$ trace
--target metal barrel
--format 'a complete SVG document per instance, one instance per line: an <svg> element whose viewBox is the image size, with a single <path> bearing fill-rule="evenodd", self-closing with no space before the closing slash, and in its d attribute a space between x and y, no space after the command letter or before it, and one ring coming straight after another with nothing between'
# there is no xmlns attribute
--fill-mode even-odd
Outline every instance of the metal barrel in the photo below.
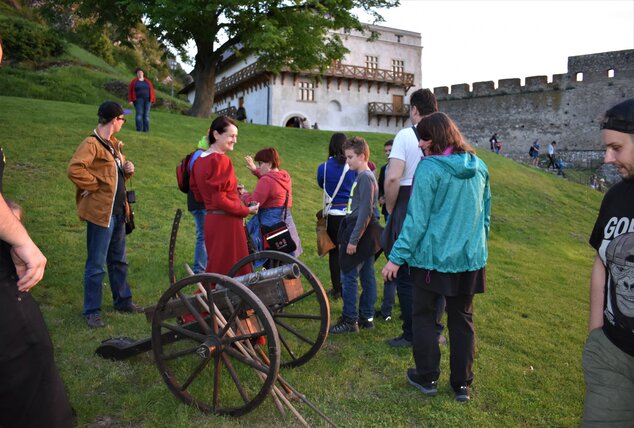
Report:
<svg viewBox="0 0 634 428"><path fill-rule="evenodd" d="M300 277L301 273L299 267L296 263L292 263L274 268L255 272L233 278L237 281L245 285L250 286L262 281L275 280L286 278L292 279Z"/></svg>

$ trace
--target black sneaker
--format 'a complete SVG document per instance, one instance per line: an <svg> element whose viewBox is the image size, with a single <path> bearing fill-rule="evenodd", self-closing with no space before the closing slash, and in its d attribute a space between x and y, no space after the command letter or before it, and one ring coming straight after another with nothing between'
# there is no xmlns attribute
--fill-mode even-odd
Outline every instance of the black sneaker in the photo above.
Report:
<svg viewBox="0 0 634 428"><path fill-rule="evenodd" d="M103 322L99 313L93 313L85 316L85 320L87 324L90 328L101 328L105 327L105 323Z"/></svg>
<svg viewBox="0 0 634 428"><path fill-rule="evenodd" d="M373 329L375 326L373 322L373 318L366 319L362 318L359 318L358 324L359 328L366 329Z"/></svg>
<svg viewBox="0 0 634 428"><path fill-rule="evenodd" d="M435 396L437 393L437 381L426 382L422 380L420 376L417 372L415 368L408 368L406 376L409 384L415 387L428 396Z"/></svg>
<svg viewBox="0 0 634 428"><path fill-rule="evenodd" d="M461 402L466 402L470 400L470 391L468 386L464 385L462 386L458 386L460 387L454 389L455 396L455 400Z"/></svg>
<svg viewBox="0 0 634 428"><path fill-rule="evenodd" d="M412 342L408 340L406 340L401 334L401 336L391 339L387 340L387 344L393 347L408 347L412 346Z"/></svg>
<svg viewBox="0 0 634 428"><path fill-rule="evenodd" d="M336 324L329 329L329 334L355 333L359 333L359 326L357 322L352 320L345 319L341 317Z"/></svg>
<svg viewBox="0 0 634 428"><path fill-rule="evenodd" d="M131 303L126 306L122 308L115 308L116 311L126 313L141 313L145 311L142 307L131 302Z"/></svg>
<svg viewBox="0 0 634 428"><path fill-rule="evenodd" d="M380 320L385 321L391 321L392 319L391 313L390 315L385 315L379 310L378 309L375 313L374 317Z"/></svg>

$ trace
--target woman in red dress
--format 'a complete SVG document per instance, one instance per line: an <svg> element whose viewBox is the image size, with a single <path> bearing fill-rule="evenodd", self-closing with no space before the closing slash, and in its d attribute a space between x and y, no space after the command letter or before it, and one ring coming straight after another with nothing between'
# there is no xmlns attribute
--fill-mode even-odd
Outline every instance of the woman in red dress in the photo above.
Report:
<svg viewBox="0 0 634 428"><path fill-rule="evenodd" d="M208 133L210 148L200 156L194 164L190 177L190 187L198 201L204 202L207 212L204 225L205 246L208 254L206 272L222 274L226 274L235 263L248 255L247 241L243 224L243 218L258 211L259 204L248 207L241 202L237 188L238 183L231 159L226 155L227 151L232 151L237 141L238 130L235 121L225 116L219 116L212 122ZM246 265L237 273L240 275L252 272L250 265Z"/></svg>

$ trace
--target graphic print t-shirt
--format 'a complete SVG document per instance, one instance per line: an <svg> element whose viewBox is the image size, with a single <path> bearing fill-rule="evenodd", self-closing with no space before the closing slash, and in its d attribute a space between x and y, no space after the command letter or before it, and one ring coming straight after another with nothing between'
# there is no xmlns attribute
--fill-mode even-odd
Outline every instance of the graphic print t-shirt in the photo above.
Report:
<svg viewBox="0 0 634 428"><path fill-rule="evenodd" d="M597 250L606 270L606 277L604 307L604 324L603 329L607 337L619 348L634 357L634 180L624 180L611 188L604 197L597 220L590 238L590 244Z"/></svg>

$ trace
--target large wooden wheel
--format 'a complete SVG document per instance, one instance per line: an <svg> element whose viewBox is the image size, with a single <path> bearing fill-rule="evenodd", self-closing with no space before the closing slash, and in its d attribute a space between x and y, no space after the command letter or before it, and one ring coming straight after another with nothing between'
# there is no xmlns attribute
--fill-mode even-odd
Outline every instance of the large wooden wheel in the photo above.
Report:
<svg viewBox="0 0 634 428"><path fill-rule="evenodd" d="M293 280L300 284L299 291L287 301L273 304L269 308L276 325L281 344L281 367L297 367L307 362L317 353L324 343L327 337L330 320L330 312L328 300L319 279L315 276L305 264L289 254L268 250L251 254L237 262L227 274L232 277L245 265L251 264L255 270L278 267L287 264L296 263L299 267L301 274L300 278ZM256 262L267 259L265 267L255 268Z"/></svg>
<svg viewBox="0 0 634 428"><path fill-rule="evenodd" d="M216 274L200 274L185 278L172 285L159 300L152 321L152 347L158 369L171 392L184 402L203 411L223 415L242 415L256 408L271 391L278 376L280 361L280 345L274 322L269 311L252 291L232 278Z"/></svg>

